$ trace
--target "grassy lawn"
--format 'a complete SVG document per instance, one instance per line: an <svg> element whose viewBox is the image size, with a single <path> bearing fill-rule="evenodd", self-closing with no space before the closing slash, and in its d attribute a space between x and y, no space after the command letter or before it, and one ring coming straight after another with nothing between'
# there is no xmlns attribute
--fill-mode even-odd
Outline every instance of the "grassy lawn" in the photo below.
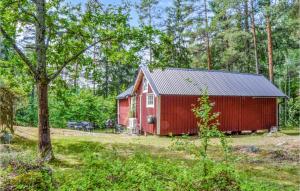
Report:
<svg viewBox="0 0 300 191"><path fill-rule="evenodd" d="M299 137L300 133L300 128L284 128L286 129L281 129L281 132L287 135L298 135Z"/></svg>
<svg viewBox="0 0 300 191"><path fill-rule="evenodd" d="M168 137L148 136L139 136L123 134L81 132L63 129L51 129L51 133L56 160L49 164L55 180L56 189L63 190L93 190L98 187L101 190L161 190L179 188L176 190L189 190L194 187L190 185L197 178L197 170L199 163L195 156L184 149L185 146L192 143L199 146L199 140L195 137L182 138L178 137L172 138ZM299 190L300 181L299 148L300 138L290 131L286 131L274 136L266 136L265 134L251 135L240 135L228 137L232 147L232 164L237 170L238 174L248 186L241 190ZM31 160L36 156L37 138L37 128L32 128L17 127L16 136L13 143L10 147L14 151L22 153ZM221 163L222 157L222 152L218 140L214 139L210 150L210 156ZM259 150L254 152L248 150L253 147ZM2 177L6 174L2 169L1 173ZM129 181L131 185L127 185Z"/></svg>

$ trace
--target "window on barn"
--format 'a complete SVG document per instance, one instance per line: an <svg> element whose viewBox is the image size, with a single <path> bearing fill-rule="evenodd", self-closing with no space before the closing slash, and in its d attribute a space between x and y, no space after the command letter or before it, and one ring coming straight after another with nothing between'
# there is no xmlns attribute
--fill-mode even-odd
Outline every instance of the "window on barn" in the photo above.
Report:
<svg viewBox="0 0 300 191"><path fill-rule="evenodd" d="M143 92L147 92L148 90L148 83L146 78L144 78L143 81Z"/></svg>
<svg viewBox="0 0 300 191"><path fill-rule="evenodd" d="M146 107L151 108L155 107L154 106L154 95L152 93L148 93L150 94L147 94L146 101Z"/></svg>

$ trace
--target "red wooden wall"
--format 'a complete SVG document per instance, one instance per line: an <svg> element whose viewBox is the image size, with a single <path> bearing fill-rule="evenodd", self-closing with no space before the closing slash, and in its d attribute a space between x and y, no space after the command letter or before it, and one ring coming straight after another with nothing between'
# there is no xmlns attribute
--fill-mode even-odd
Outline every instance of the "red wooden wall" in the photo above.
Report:
<svg viewBox="0 0 300 191"><path fill-rule="evenodd" d="M277 121L276 114L277 105L276 102L276 98L263 98L241 97L228 97L216 96L214 97L210 97L210 101L215 102L214 112L220 112L219 120L220 126L220 130L225 131L238 131L251 130L268 129L272 126L275 126ZM193 134L197 132L197 122L191 110L192 109L192 105L197 103L198 96L167 96L161 95L161 118L160 133L161 135L174 134Z"/></svg>
<svg viewBox="0 0 300 191"><path fill-rule="evenodd" d="M118 113L119 111L118 119L118 123L122 125L126 126L128 125L128 121L130 106L130 97L123 99L119 99L118 102L119 100L119 104Z"/></svg>

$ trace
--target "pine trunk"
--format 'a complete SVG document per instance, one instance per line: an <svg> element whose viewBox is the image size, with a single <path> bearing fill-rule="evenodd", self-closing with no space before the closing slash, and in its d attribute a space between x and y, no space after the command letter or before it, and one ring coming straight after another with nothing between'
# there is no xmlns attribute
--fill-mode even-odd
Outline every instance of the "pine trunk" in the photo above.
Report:
<svg viewBox="0 0 300 191"><path fill-rule="evenodd" d="M152 64L152 56L153 58L152 51L152 36L150 32L149 34L149 64ZM152 27L153 27L152 24L152 17L151 10L151 6L148 7L149 21L149 26Z"/></svg>
<svg viewBox="0 0 300 191"><path fill-rule="evenodd" d="M109 92L108 88L109 78L108 74L109 76L108 60L105 59L105 92L104 97L107 98L108 96L108 90Z"/></svg>
<svg viewBox="0 0 300 191"><path fill-rule="evenodd" d="M45 161L49 161L53 159L54 158L52 150L50 135L49 117L48 102L48 83L40 81L39 83L38 81L38 99L39 109L38 116L39 124L38 122L39 139L39 143L38 145L41 159Z"/></svg>
<svg viewBox="0 0 300 191"><path fill-rule="evenodd" d="M255 62L256 73L259 74L259 65L258 61L257 48L256 30L255 21L254 14L254 10L255 12L253 2L255 0L251 0L251 24L252 28L253 44L254 48Z"/></svg>
<svg viewBox="0 0 300 191"><path fill-rule="evenodd" d="M245 31L248 32L249 30L249 18L248 20L249 16L248 4L248 0L245 0L244 3L244 11L245 11L244 15Z"/></svg>
<svg viewBox="0 0 300 191"><path fill-rule="evenodd" d="M75 67L75 73L74 80L73 84L74 83L73 85L75 89L76 94L77 92L77 84L78 82L77 81L79 77L78 70L79 65L77 61Z"/></svg>
<svg viewBox="0 0 300 191"><path fill-rule="evenodd" d="M207 59L208 69L209 71L212 67L211 54L210 43L208 31L208 20L207 11L208 13L207 6L207 2L206 0L204 1L205 21L205 31L206 43Z"/></svg>
<svg viewBox="0 0 300 191"><path fill-rule="evenodd" d="M269 73L269 79L272 83L273 81L273 57L272 59L273 55L272 42L271 25L270 18L270 14L268 13L266 15L266 28L268 44L268 57ZM269 13L270 11L268 10Z"/></svg>
<svg viewBox="0 0 300 191"><path fill-rule="evenodd" d="M249 33L249 13L248 4L248 0L244 0L244 23L245 31L248 35ZM247 58L247 67L246 65L245 69L249 74L251 71L251 65L249 63L250 59L251 61L250 54L250 39L247 38L245 44L245 48L246 48L245 50Z"/></svg>

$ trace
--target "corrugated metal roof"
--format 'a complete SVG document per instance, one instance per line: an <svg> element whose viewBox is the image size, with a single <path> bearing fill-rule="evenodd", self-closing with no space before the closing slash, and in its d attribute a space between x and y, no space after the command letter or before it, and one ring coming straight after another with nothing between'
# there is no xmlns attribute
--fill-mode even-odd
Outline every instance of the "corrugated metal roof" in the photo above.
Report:
<svg viewBox="0 0 300 191"><path fill-rule="evenodd" d="M117 96L117 99L121 99L125 98L130 95L131 95L131 94L133 87L134 86L130 86L129 88Z"/></svg>
<svg viewBox="0 0 300 191"><path fill-rule="evenodd" d="M284 94L276 87L262 75L240 73L221 71L189 69L175 68L168 68L164 70L157 69L150 72L146 66L142 66L142 70L153 87L154 87L158 94L175 95L200 95L202 90L207 89L209 95L218 96L244 96L267 97L284 97L287 95Z"/></svg>

